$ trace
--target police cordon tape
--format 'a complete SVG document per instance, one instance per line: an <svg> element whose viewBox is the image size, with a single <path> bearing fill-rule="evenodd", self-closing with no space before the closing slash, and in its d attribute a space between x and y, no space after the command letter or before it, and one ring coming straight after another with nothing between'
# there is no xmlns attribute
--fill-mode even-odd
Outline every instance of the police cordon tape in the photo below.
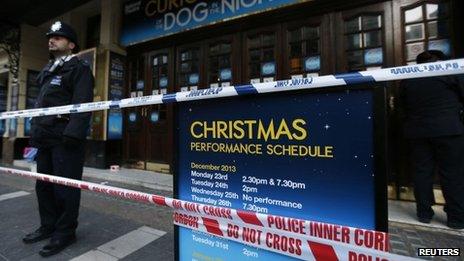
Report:
<svg viewBox="0 0 464 261"><path fill-rule="evenodd" d="M0 167L0 171L7 174L31 178L60 185L68 186L135 201L169 207L175 210L173 216L174 224L228 239L252 246L306 260L371 260L375 261L398 260L416 260L412 258L389 253L389 242L387 233L345 226L252 212L191 202L132 190L77 180L10 168ZM251 233L255 233L252 241Z"/></svg>
<svg viewBox="0 0 464 261"><path fill-rule="evenodd" d="M414 258L388 253L369 248L345 244L326 239L308 236L304 234L294 234L288 231L256 226L248 224L244 225L215 218L209 218L196 214L180 210L175 210L173 219L175 225L212 235L229 240L235 241L255 248L259 248L303 260L319 260L323 261L332 260L365 261L410 260L418 260ZM192 234L193 241L203 244L214 246L214 241L203 236ZM292 218L284 218L290 221L297 220ZM350 228L339 226L339 227L347 230ZM374 232L379 236L381 232ZM361 244L363 239L359 238Z"/></svg>
<svg viewBox="0 0 464 261"><path fill-rule="evenodd" d="M76 104L45 108L41 108L6 112L0 113L0 119L20 118L86 112L105 110L115 108L124 108L160 104L164 104L197 100L265 93L318 88L349 85L363 83L371 83L416 78L449 75L460 74L464 74L464 59L457 59L445 61L413 65L350 73L293 79L289 80L224 87L220 87L167 94L146 96L124 99L116 101L106 101Z"/></svg>

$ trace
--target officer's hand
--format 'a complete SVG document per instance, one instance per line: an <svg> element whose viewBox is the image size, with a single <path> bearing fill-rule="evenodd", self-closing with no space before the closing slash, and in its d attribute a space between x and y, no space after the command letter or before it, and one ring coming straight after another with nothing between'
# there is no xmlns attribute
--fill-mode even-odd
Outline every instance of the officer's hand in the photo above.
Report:
<svg viewBox="0 0 464 261"><path fill-rule="evenodd" d="M81 143L81 141L79 139L68 136L63 136L62 141L65 146L70 147L78 147Z"/></svg>

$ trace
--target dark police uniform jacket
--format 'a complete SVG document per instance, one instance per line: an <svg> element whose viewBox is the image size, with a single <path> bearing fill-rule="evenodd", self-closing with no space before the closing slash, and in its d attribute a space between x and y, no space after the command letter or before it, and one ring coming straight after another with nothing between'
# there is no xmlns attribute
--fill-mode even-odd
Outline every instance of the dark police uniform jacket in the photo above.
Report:
<svg viewBox="0 0 464 261"><path fill-rule="evenodd" d="M405 118L404 127L404 134L406 138L427 138L445 136L460 135L464 133L464 127L462 119L464 95L464 86L463 75L455 75L451 76L442 76L404 80L401 84L400 95L400 99L402 103Z"/></svg>
<svg viewBox="0 0 464 261"><path fill-rule="evenodd" d="M51 61L40 73L37 78L37 82L41 88L35 104L35 108L42 108L89 102L93 102L93 93L94 79L90 67L87 62L81 60L74 56L63 64L52 71L49 70L54 65ZM39 148L50 147L60 144L64 136L82 140L86 138L90 123L91 113L75 113L63 115L55 115L36 117L32 119L31 130L31 145Z"/></svg>

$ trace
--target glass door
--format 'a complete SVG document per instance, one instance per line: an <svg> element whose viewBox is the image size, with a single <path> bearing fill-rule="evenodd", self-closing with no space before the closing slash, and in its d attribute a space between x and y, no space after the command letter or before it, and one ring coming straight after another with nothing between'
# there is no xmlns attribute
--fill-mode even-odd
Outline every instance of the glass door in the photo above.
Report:
<svg viewBox="0 0 464 261"><path fill-rule="evenodd" d="M354 9L346 10L335 15L335 45L337 50L336 55L336 73L353 72L378 69L386 67L394 66L394 51L393 24L390 22L394 19L390 2L383 2ZM399 121L399 115L392 105L392 101L396 95L397 91L397 86L395 82L385 82L386 94L384 99L376 101L377 110L382 110L386 117L378 120L383 120L386 127L384 131L387 138L386 159L387 169L388 197L393 199L396 198L396 192L394 187L395 181L398 176L398 170L401 154L399 147L401 144L397 142L402 127Z"/></svg>
<svg viewBox="0 0 464 261"><path fill-rule="evenodd" d="M395 48L398 65L415 64L417 55L426 50L440 50L449 58L455 57L455 46L453 46L453 30L452 26L454 21L451 1L422 1L405 0L394 2L395 13L399 14L395 20L398 30L394 32L395 38L399 40L395 42ZM395 166L396 174L394 182L394 189L396 193L396 198L404 200L415 200L413 190L413 175L414 171L411 160L409 141L401 135L396 135L396 141L396 153L397 165ZM439 179L437 174L434 184L434 191L435 201L442 204L445 203L440 185ZM402 119L400 119L398 124L402 125Z"/></svg>
<svg viewBox="0 0 464 261"><path fill-rule="evenodd" d="M168 128L169 126L169 122L173 120L168 118L168 111L171 113L172 108L164 104L159 104L157 105L147 106L144 112L146 131L146 156L147 164L146 168L150 170L165 171L163 170L169 171L169 162L171 147ZM149 54L150 69L149 70L148 82L150 87L148 91L150 95L155 95L173 93L174 91L174 87L172 83L172 63L173 65L172 52L169 48L164 50L154 51Z"/></svg>
<svg viewBox="0 0 464 261"><path fill-rule="evenodd" d="M145 169L145 157L146 159L145 150L146 138L144 134L144 129L145 107L131 107L124 110L123 109L124 115L125 137L124 148L125 161L134 168ZM140 55L140 56L129 58L129 90L127 90L127 97L139 97L144 95L146 85L145 82L145 56Z"/></svg>
<svg viewBox="0 0 464 261"><path fill-rule="evenodd" d="M361 14L350 17L344 18L343 22L344 26L343 31L343 43L344 69L347 71L357 71L382 68L385 64L384 45L384 38L383 34L384 30L384 21L382 13L374 13L372 14Z"/></svg>
<svg viewBox="0 0 464 261"><path fill-rule="evenodd" d="M319 76L324 69L329 67L330 59L328 56L328 51L324 50L324 46L328 46L327 41L324 35L328 35L327 30L328 30L327 21L322 19L321 17L316 17L306 20L288 23L284 25L285 27L283 31L285 37L283 37L285 46L284 51L284 70L285 78L298 78L314 76Z"/></svg>
<svg viewBox="0 0 464 261"><path fill-rule="evenodd" d="M236 54L238 50L235 38L232 35L209 40L205 43L206 57L206 74L207 86L212 87L226 87L231 85L237 77L237 59L238 55Z"/></svg>
<svg viewBox="0 0 464 261"><path fill-rule="evenodd" d="M279 73L279 63L277 54L279 39L279 27L269 27L266 28L250 31L244 34L244 52L245 56L243 60L244 66L244 82L256 83L263 82L271 82L277 80Z"/></svg>
<svg viewBox="0 0 464 261"><path fill-rule="evenodd" d="M195 44L182 46L178 48L177 58L178 62L177 67L177 81L178 91L185 91L196 90L200 88L205 88L205 85L201 76L202 71L201 66L202 64L200 60L202 56L201 47L201 43Z"/></svg>

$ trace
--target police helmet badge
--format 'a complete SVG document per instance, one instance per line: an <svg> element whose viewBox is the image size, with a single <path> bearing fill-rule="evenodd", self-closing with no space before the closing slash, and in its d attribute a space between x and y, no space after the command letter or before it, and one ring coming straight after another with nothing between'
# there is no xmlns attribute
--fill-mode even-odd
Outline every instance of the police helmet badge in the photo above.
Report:
<svg viewBox="0 0 464 261"><path fill-rule="evenodd" d="M55 32L60 30L62 26L61 22L59 21L56 22L52 25L50 29L51 29L51 31Z"/></svg>

